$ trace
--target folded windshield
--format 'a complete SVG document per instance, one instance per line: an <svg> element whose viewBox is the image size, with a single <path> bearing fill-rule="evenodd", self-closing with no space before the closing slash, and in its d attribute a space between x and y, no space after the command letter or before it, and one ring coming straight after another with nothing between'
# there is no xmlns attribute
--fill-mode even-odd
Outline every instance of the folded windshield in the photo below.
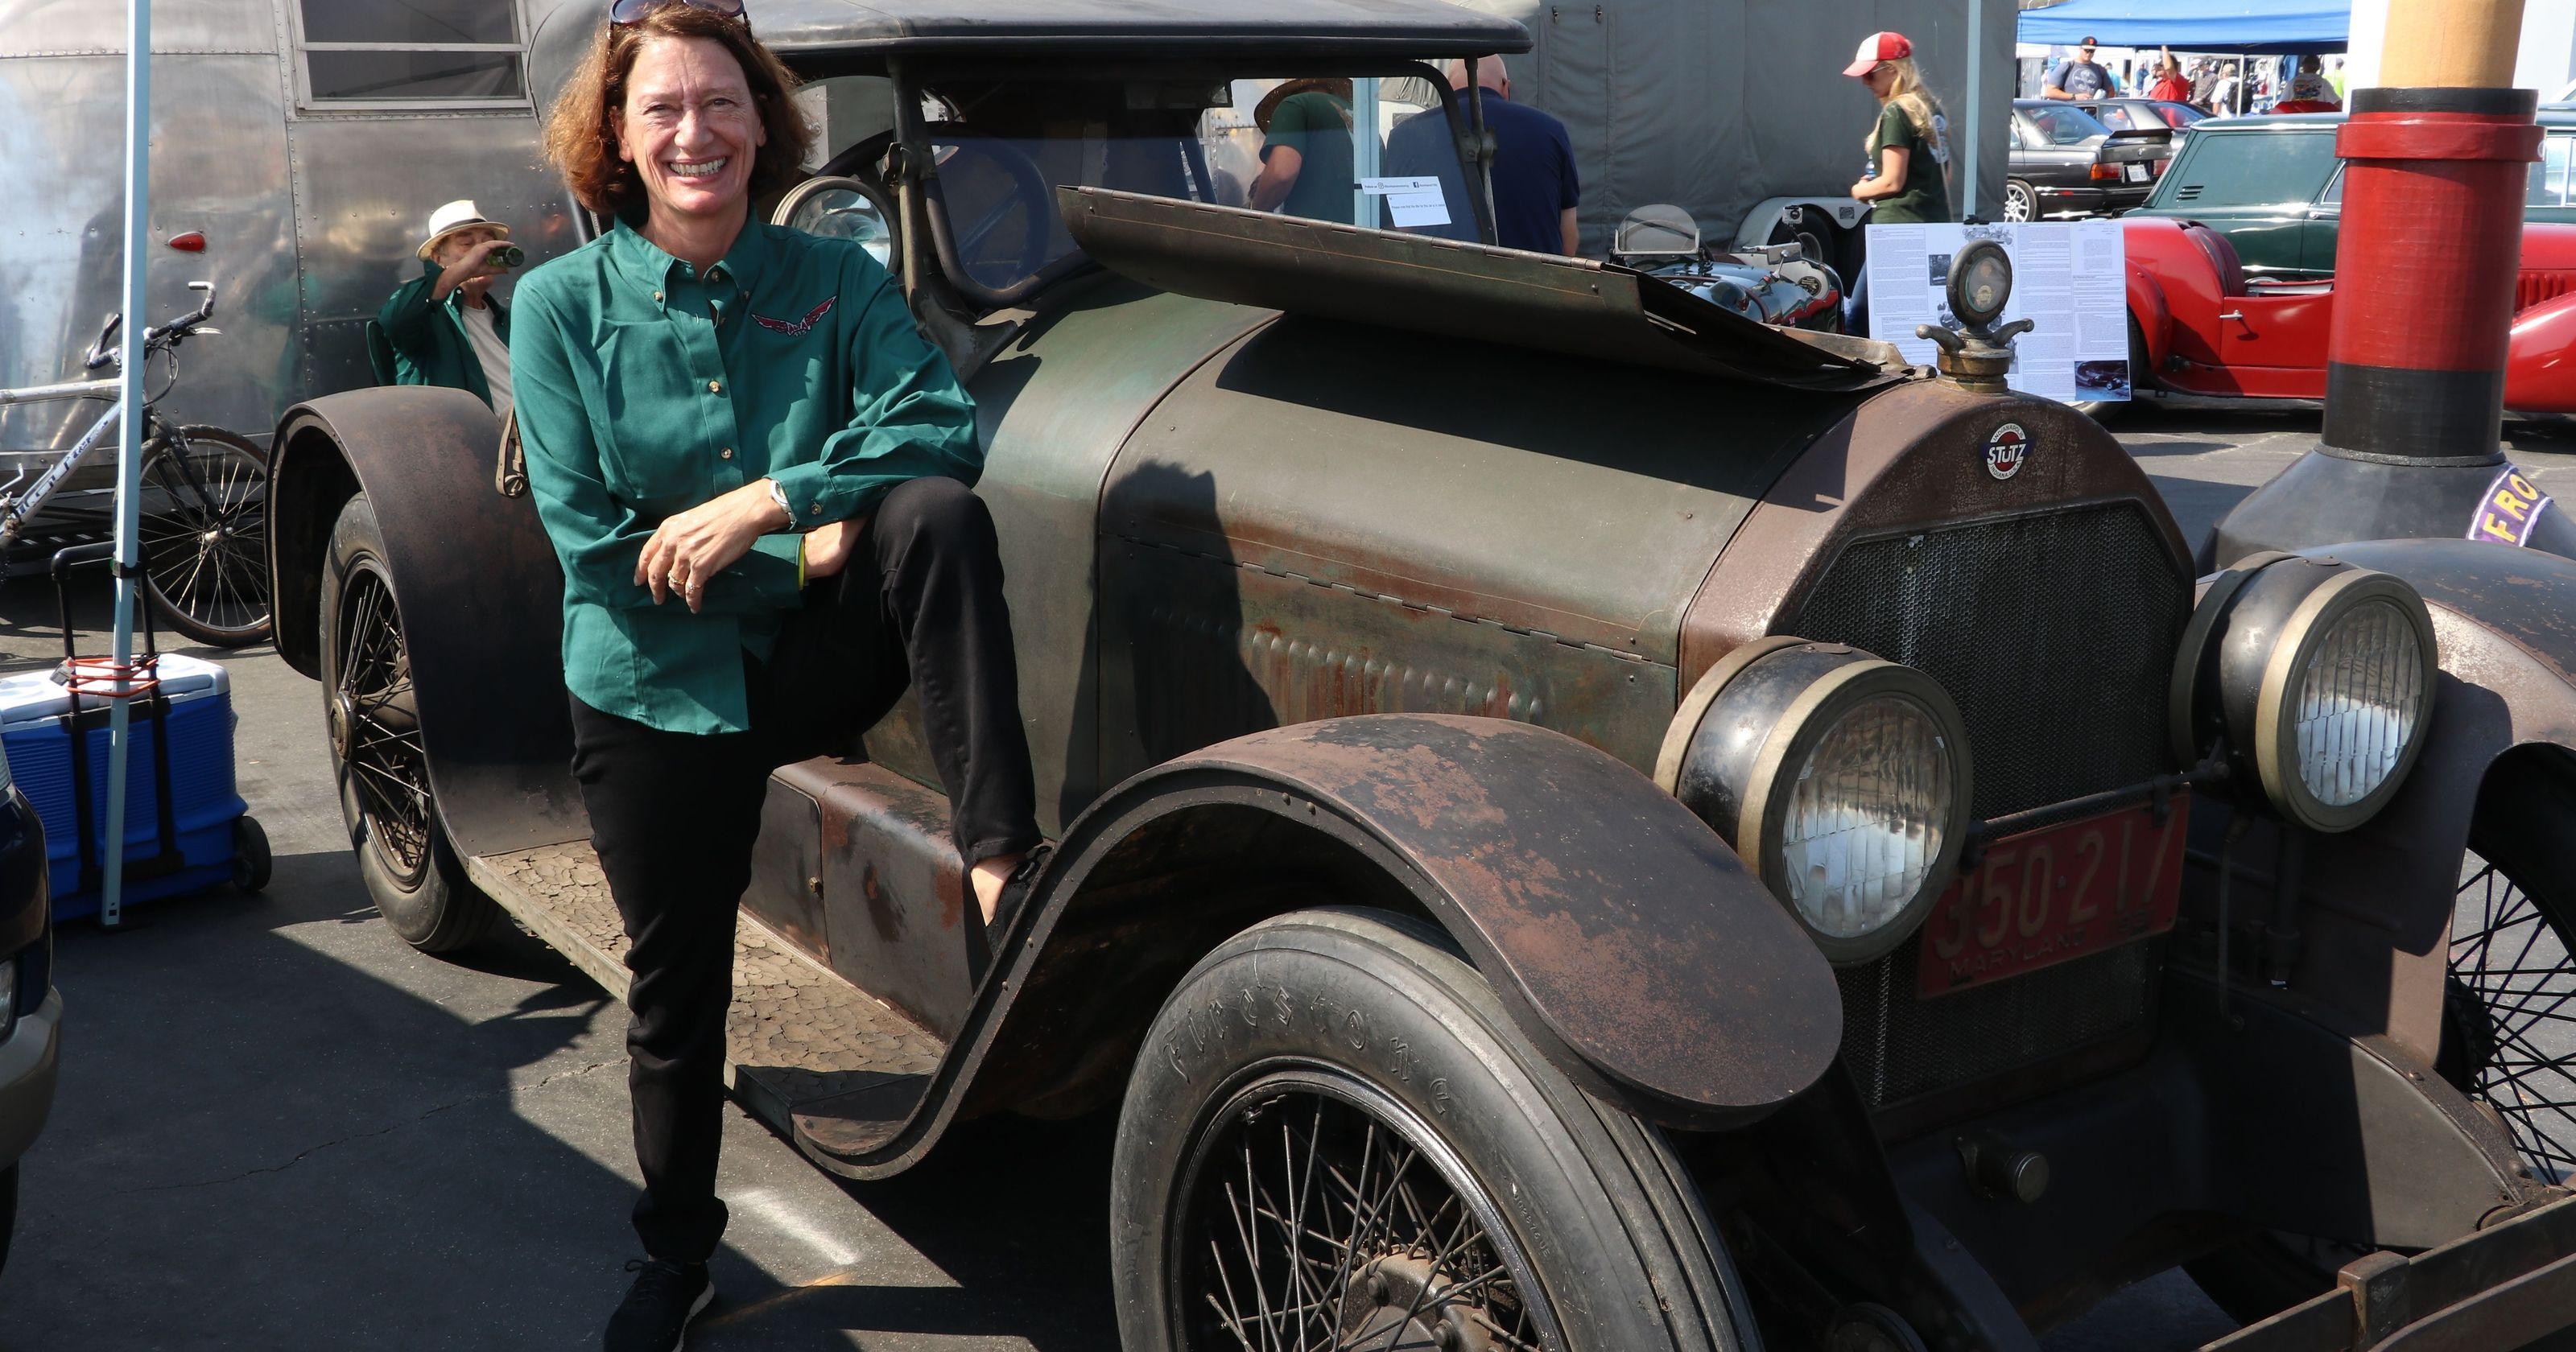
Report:
<svg viewBox="0 0 2576 1352"><path fill-rule="evenodd" d="M999 293L1040 274L1077 252L1057 213L1055 187L1099 187L1324 221L1477 240L1477 218L1458 156L1446 86L1425 75L1407 78L1166 76L1142 79L934 84L925 129L938 165L934 201L957 267L977 286Z"/></svg>

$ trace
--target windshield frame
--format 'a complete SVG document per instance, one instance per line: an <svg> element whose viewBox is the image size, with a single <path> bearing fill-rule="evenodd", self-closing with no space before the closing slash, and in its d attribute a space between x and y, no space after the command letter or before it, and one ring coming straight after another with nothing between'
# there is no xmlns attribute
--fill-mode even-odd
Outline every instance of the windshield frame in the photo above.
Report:
<svg viewBox="0 0 2576 1352"><path fill-rule="evenodd" d="M942 80L1025 77L1031 73L1025 63L987 64L944 62L916 65L890 58L887 73L894 86L894 126L887 185L895 197L897 214L909 222L916 200L934 257L948 287L989 311L1019 306L1049 286L1096 265L1079 249L1004 287L995 288L975 279L959 255L938 173L917 173L911 166L935 164L934 141L924 114L925 96L935 96ZM1497 241L1483 101L1476 73L1489 57L1468 57L1467 98L1463 102L1429 62L1372 58L1330 62L1333 72L1358 77L1426 79L1440 95L1443 113L1462 156L1462 169L1471 176L1470 204L1475 214L1478 241L1490 245ZM1244 79L1249 73L1238 64L1210 58L1185 62L1113 63L1087 67L1074 79L1091 82L1143 77L1164 80L1209 76ZM1288 74L1312 74L1311 67Z"/></svg>

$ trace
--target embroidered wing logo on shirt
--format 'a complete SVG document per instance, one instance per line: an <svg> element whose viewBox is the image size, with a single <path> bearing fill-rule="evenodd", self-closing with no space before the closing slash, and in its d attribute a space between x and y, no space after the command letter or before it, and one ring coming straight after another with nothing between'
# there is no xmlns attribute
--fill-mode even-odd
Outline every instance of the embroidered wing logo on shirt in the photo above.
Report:
<svg viewBox="0 0 2576 1352"><path fill-rule="evenodd" d="M761 326L772 331L797 336L806 334L833 309L837 300L837 296L827 298L812 309L801 320L789 321L756 314L752 315L753 320Z"/></svg>

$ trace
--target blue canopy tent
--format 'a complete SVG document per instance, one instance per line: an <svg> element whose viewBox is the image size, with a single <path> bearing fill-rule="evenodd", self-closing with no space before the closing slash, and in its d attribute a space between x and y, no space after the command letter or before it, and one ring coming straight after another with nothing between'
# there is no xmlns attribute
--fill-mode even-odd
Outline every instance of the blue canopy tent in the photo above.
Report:
<svg viewBox="0 0 2576 1352"><path fill-rule="evenodd" d="M2089 36L2109 46L2211 53L2276 54L2339 52L2348 48L2351 0L2067 0L2061 4L2019 11L2017 36L2020 43L2072 46Z"/></svg>

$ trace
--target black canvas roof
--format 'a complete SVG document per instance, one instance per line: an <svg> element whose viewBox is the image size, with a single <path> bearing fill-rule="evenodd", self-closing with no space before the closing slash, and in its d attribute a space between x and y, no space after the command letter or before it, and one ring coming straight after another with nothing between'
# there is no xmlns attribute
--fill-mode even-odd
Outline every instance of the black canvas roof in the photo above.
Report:
<svg viewBox="0 0 2576 1352"><path fill-rule="evenodd" d="M925 58L1171 59L1204 56L1229 59L1354 62L1366 59L1435 59L1527 51L1532 39L1519 23L1436 0L920 0L746 0L755 34L807 73L881 73L888 57ZM535 0L529 77L543 107L562 84L605 18L608 0Z"/></svg>

